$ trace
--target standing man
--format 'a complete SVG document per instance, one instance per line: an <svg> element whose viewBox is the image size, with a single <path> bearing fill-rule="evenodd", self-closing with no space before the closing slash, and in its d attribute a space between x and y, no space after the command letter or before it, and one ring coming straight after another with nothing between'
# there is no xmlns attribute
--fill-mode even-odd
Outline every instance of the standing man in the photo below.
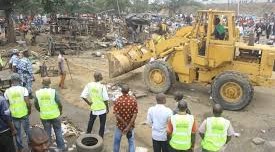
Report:
<svg viewBox="0 0 275 152"><path fill-rule="evenodd" d="M2 93L0 91L0 142L1 152L16 152L16 150L14 146L13 136L17 135L16 134L16 130L14 126L13 125L10 114L10 111L8 107L7 102Z"/></svg>
<svg viewBox="0 0 275 152"><path fill-rule="evenodd" d="M165 106L166 102L166 98L164 94L162 93L160 93L156 95L156 99L157 103L155 106L149 108L147 116L147 120L148 122L152 127L152 134L153 146L154 152L168 152L167 134L166 130L169 118L172 116L172 110L168 108Z"/></svg>
<svg viewBox="0 0 275 152"><path fill-rule="evenodd" d="M33 127L31 130L30 135L30 140L29 144L30 150L32 152L48 152L49 150L50 143L49 141L49 137L45 131L41 128L37 127Z"/></svg>
<svg viewBox="0 0 275 152"><path fill-rule="evenodd" d="M129 148L129 152L135 152L135 147L134 128L134 123L136 119L138 111L138 108L136 99L128 94L129 90L129 86L127 85L122 85L121 92L122 92L122 96L121 96L115 101L114 108L114 113L116 117L117 122L115 132L114 139L113 152L119 152L120 150L120 144L122 135L126 135L128 139Z"/></svg>
<svg viewBox="0 0 275 152"><path fill-rule="evenodd" d="M64 86L65 79L66 77L65 65L66 59L64 57L65 54L63 50L60 50L60 52L58 58L58 69L60 74L60 78L59 87L62 89L66 88Z"/></svg>
<svg viewBox="0 0 275 152"><path fill-rule="evenodd" d="M184 101L183 98L183 93L180 91L176 91L174 94L174 100L177 102L177 106L178 104L180 101ZM176 109L173 110L173 114L177 114L179 111L179 110L178 106L176 108ZM191 114L191 112L189 108L187 106L186 112L187 114Z"/></svg>
<svg viewBox="0 0 275 152"><path fill-rule="evenodd" d="M32 98L32 81L34 81L35 80L33 74L32 68L32 64L29 58L30 55L28 50L24 50L23 53L23 58L20 59L18 63L18 72L21 78L22 84L25 88L26 87L29 93L29 97Z"/></svg>
<svg viewBox="0 0 275 152"><path fill-rule="evenodd" d="M51 141L51 133L53 127L53 131L54 130L56 138L57 148L62 149L60 150L65 150L65 146L63 137L62 132L60 116L62 113L62 105L59 97L55 89L50 88L51 81L49 77L44 77L42 81L43 88L37 91L36 91L35 95L36 95L34 102L36 108L40 113L40 118L44 127L44 128L48 135Z"/></svg>
<svg viewBox="0 0 275 152"><path fill-rule="evenodd" d="M3 62L1 54L0 55L0 71L2 71L4 64L4 62Z"/></svg>
<svg viewBox="0 0 275 152"><path fill-rule="evenodd" d="M22 130L21 126L23 126L23 128L27 136L27 140L28 142L30 129L29 116L31 112L31 105L28 96L29 96L28 91L25 87L20 86L20 78L19 74L15 73L14 72L11 76L12 87L8 88L5 92L4 96L8 101L12 119L17 132L16 137L16 143L18 151L19 152L21 152L24 147L22 140L22 136L21 131Z"/></svg>
<svg viewBox="0 0 275 152"><path fill-rule="evenodd" d="M168 123L167 132L171 137L170 144L170 152L192 152L195 144L195 136L197 127L194 118L194 116L187 113L187 103L182 100L178 102L178 109L179 109L178 113L172 116Z"/></svg>
<svg viewBox="0 0 275 152"><path fill-rule="evenodd" d="M202 139L201 145L202 147L202 151L205 152L220 151L226 143L227 144L231 139L231 138L234 134L234 130L229 120L226 119L221 116L223 111L223 109L220 104L215 104L213 107L213 111L214 117L209 117L205 120L204 120L199 129L200 135Z"/></svg>
<svg viewBox="0 0 275 152"><path fill-rule="evenodd" d="M18 49L13 49L13 53L11 58L9 62L9 66L12 71L16 73L17 71L17 67L19 60L19 53Z"/></svg>
<svg viewBox="0 0 275 152"><path fill-rule="evenodd" d="M94 78L95 82L91 82L86 85L81 95L81 97L90 107L91 108L90 117L87 129L87 133L91 133L93 126L95 120L98 115L100 120L100 125L99 134L103 139L104 133L106 120L106 116L109 111L108 101L109 99L106 86L102 85L100 81L102 81L103 77L101 73L97 72L94 73Z"/></svg>

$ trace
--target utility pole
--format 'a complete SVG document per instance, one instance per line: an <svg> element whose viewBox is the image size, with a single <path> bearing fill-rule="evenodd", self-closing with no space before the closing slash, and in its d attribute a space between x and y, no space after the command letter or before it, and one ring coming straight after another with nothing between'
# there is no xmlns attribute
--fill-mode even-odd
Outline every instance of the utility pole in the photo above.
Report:
<svg viewBox="0 0 275 152"><path fill-rule="evenodd" d="M118 11L119 17L121 16L120 13L120 9L118 0L116 0L117 7Z"/></svg>
<svg viewBox="0 0 275 152"><path fill-rule="evenodd" d="M239 17L240 9L240 0L237 0L237 14Z"/></svg>
<svg viewBox="0 0 275 152"><path fill-rule="evenodd" d="M228 4L227 8L229 11L229 6L230 0L228 0Z"/></svg>

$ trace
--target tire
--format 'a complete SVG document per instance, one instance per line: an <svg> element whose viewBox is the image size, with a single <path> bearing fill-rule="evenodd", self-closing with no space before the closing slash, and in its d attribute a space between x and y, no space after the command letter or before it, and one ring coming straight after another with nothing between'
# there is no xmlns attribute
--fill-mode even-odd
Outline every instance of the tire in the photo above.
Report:
<svg viewBox="0 0 275 152"><path fill-rule="evenodd" d="M212 97L215 103L220 103L223 108L227 110L231 110L235 111L236 110L240 110L247 106L251 101L253 97L254 93L254 89L250 82L248 77L238 72L232 71L225 71L216 77L213 82L211 87L211 91ZM238 91L232 92L232 88L235 89L240 90ZM236 96L230 99L231 98L227 96L233 96L231 95ZM229 87L229 85L234 86L236 87ZM225 91L228 94L224 94Z"/></svg>
<svg viewBox="0 0 275 152"><path fill-rule="evenodd" d="M80 135L76 141L76 146L77 152L102 152L103 150L103 140L99 135L93 134L84 134Z"/></svg>
<svg viewBox="0 0 275 152"><path fill-rule="evenodd" d="M154 61L152 62L147 64L144 69L144 73L143 75L144 81L147 87L151 92L156 93L164 93L168 91L172 85L175 80L175 76L170 67L165 61ZM162 80L161 83L156 81L152 80L152 78L154 71L160 71L157 73L161 73Z"/></svg>

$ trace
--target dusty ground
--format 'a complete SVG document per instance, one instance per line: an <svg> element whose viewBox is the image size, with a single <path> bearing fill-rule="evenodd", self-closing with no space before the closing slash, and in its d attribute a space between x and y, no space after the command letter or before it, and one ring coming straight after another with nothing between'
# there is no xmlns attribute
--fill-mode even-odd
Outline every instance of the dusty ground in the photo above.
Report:
<svg viewBox="0 0 275 152"><path fill-rule="evenodd" d="M146 87L143 83L142 74L143 69L141 68L124 75L115 79L108 79L108 64L106 58L97 58L92 56L92 51L87 51L79 56L67 56L72 73L73 80L67 74L66 85L67 89L61 90L58 89L58 83L59 77L52 77L52 86L59 91L63 99L64 110L63 117L70 120L76 126L83 131L85 131L89 117L89 108L79 97L82 90L88 82L93 81L92 76L94 71L99 71L103 73L105 82L124 83L128 83L132 89L146 92L148 96L138 99L139 111L138 117L136 121L135 138L136 136L136 146L148 148L148 152L152 152L151 130L148 126L144 125L148 108L155 104L155 95L147 91ZM254 137L260 137L266 140L266 143L269 141L275 141L275 88L271 89L256 87L253 101L244 110L236 112L228 111L224 111L224 116L230 120L231 120L236 132L241 133L240 137L233 138L226 150L226 152L274 152L274 149L268 149L267 144L255 146L251 141ZM176 84L167 95L167 106L174 110L176 105L171 94L174 90L180 90L184 92L185 98L189 105L191 110L199 124L201 123L203 119L211 114L211 106L212 102L209 98L209 88L195 84L192 85ZM111 110L107 119L107 129L104 141L106 152L112 152L113 137L113 133L115 126L115 119ZM39 123L38 113L34 110L31 116L31 123L35 124ZM39 75L36 75L36 82L34 82L34 91L41 86L41 80ZM126 152L127 144L126 138L123 138L121 146L122 152ZM99 125L99 121L97 119L93 132L97 133ZM200 137L197 137L196 149L199 150ZM57 56L52 58L56 60Z"/></svg>
<svg viewBox="0 0 275 152"><path fill-rule="evenodd" d="M92 80L92 73L96 70L103 73L105 82L119 82L128 83L133 90L139 90L147 92L148 96L138 99L139 111L138 117L136 121L135 138L136 136L136 146L148 148L150 152L152 151L151 132L150 128L143 124L146 119L146 114L149 107L155 105L154 94L148 92L142 80L142 68L129 73L115 79L110 80L108 77L108 64L106 58L100 58L92 57L90 52L86 52L78 57L74 56L67 56L72 73L73 80L70 79L69 74L67 75L66 84L67 89L60 91L65 108L63 116L65 116L73 122L78 127L85 132L86 129L89 113L88 107L79 97L82 90L87 83ZM253 101L244 110L236 112L226 111L224 112L224 116L230 120L231 120L236 132L241 133L240 137L233 138L225 152L271 152L275 150L268 150L266 144L256 146L250 141L255 137L261 137L267 141L273 141L275 136L275 109L275 89L270 89L257 87ZM211 115L211 102L209 99L208 88L197 84L191 85L176 84L173 88L171 92L167 94L167 106L174 110L176 105L170 93L174 90L182 90L189 105L199 124L200 124L205 117ZM113 132L115 125L114 116L111 111L108 116L107 123L107 130L104 141L107 152L112 152ZM126 151L127 143L126 138L123 138L122 146L122 152ZM53 87L57 87L59 77L55 77L53 80ZM93 133L98 131L99 120L97 120ZM40 86L40 81L38 77L35 83L36 88ZM200 138L197 136L197 151L199 148Z"/></svg>

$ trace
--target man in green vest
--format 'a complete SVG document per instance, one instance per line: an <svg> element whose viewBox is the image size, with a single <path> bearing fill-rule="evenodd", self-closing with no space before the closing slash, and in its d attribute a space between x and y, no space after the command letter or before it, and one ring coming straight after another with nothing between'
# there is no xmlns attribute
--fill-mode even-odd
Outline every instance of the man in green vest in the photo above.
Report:
<svg viewBox="0 0 275 152"><path fill-rule="evenodd" d="M231 138L234 134L234 130L229 120L226 119L221 116L223 111L223 107L219 104L215 104L213 107L213 111L214 117L209 117L205 120L204 120L199 129L200 135L202 139L201 145L202 147L202 151L205 152L218 152L225 148L225 144L227 144L231 139Z"/></svg>
<svg viewBox="0 0 275 152"><path fill-rule="evenodd" d="M40 118L42 122L44 128L51 140L51 136L52 126L55 133L56 139L57 148L63 150L65 150L65 146L63 137L62 132L60 115L62 114L62 105L59 97L55 89L50 88L51 81L49 77L44 77L42 81L43 88L35 92L35 99L34 103L36 108L40 113Z"/></svg>
<svg viewBox="0 0 275 152"><path fill-rule="evenodd" d="M28 90L24 87L20 86L20 78L19 74L15 73L14 72L11 76L11 78L12 86L5 91L4 95L7 100L9 104L9 108L11 112L11 116L16 130L17 131L16 138L16 143L18 151L21 152L24 147L22 140L21 127L22 125L27 137L28 140L29 138L30 127L29 122L29 116L31 112L31 105L29 101L28 95Z"/></svg>
<svg viewBox="0 0 275 152"><path fill-rule="evenodd" d="M108 103L109 98L108 95L106 87L102 84L100 82L103 78L102 74L98 72L95 72L94 74L94 78L95 82L91 82L86 85L81 95L81 98L89 105L91 110L90 115L90 117L87 129L87 133L91 133L93 126L95 120L98 115L100 120L100 125L99 134L103 139L104 133L106 120L106 116L109 110Z"/></svg>
<svg viewBox="0 0 275 152"><path fill-rule="evenodd" d="M182 100L178 102L178 113L172 116L168 122L167 132L171 137L171 139L169 143L170 147L170 152L192 152L194 147L195 141L195 137L197 126L193 115L191 115L186 112L188 108L187 103Z"/></svg>

